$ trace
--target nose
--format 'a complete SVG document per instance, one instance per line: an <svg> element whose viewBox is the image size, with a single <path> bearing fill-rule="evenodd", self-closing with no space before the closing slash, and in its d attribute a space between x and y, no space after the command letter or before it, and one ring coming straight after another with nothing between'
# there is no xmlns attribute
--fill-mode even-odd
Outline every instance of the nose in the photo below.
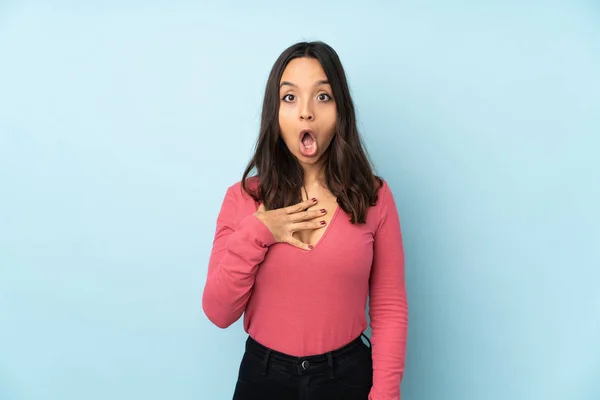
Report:
<svg viewBox="0 0 600 400"><path fill-rule="evenodd" d="M313 117L312 113L301 113L300 118L302 120L306 120L310 121L313 120L314 116Z"/></svg>
<svg viewBox="0 0 600 400"><path fill-rule="evenodd" d="M308 103L309 102L304 102L300 108L300 119L304 121L312 121L314 118L314 114L312 109Z"/></svg>

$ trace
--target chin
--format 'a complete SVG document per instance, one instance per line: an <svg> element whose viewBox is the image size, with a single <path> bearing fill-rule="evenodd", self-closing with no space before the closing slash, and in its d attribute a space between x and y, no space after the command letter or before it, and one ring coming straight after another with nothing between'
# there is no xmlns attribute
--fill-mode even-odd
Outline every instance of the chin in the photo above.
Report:
<svg viewBox="0 0 600 400"><path fill-rule="evenodd" d="M307 157L301 154L294 155L300 163L305 164L311 165L316 164L321 161L321 156L322 155L318 154L312 157Z"/></svg>

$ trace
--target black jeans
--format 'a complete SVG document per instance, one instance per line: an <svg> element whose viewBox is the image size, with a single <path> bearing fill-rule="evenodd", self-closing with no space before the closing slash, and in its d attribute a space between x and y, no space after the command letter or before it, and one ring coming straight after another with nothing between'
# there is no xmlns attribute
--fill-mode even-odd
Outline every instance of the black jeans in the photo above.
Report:
<svg viewBox="0 0 600 400"><path fill-rule="evenodd" d="M232 400L367 400L373 382L371 347L362 342L361 335L350 343L329 353L305 357L296 357L271 350L249 337L246 343L246 349L240 365L238 379Z"/></svg>

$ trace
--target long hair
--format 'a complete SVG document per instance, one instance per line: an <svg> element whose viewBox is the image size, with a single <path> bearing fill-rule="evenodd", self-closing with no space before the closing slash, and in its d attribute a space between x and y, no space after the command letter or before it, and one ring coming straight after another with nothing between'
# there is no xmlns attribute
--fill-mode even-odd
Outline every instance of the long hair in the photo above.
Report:
<svg viewBox="0 0 600 400"><path fill-rule="evenodd" d="M290 61L300 57L309 57L319 61L330 83L337 110L336 131L328 148L323 155L324 163L325 183L332 194L337 197L337 201L341 209L351 216L351 223L365 223L368 208L376 203L378 190L382 183L382 179L375 175L358 131L354 106L343 67L337 54L333 48L321 41L296 43L284 50L273 65L268 78L264 95L260 131L255 147L255 152L243 174L242 187L255 201L262 201L267 210L285 207L302 201L303 170L298 161L289 150L280 136L279 115L279 84L283 72ZM254 168L260 184L255 190L248 187L247 178Z"/></svg>

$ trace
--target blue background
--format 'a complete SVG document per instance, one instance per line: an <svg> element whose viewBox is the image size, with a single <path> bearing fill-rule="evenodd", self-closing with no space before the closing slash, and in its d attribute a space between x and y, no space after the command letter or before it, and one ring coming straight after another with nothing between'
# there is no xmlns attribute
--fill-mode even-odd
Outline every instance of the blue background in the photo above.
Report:
<svg viewBox="0 0 600 400"><path fill-rule="evenodd" d="M566 1L524 2L511 1L301 2L210 3L173 1L0 2L0 400L230 399L245 338L240 322L225 331L211 325L201 312L201 299L216 216L226 188L240 178L256 138L264 85L271 65L282 50L299 39L321 39L335 47L344 63L357 107L360 128L378 172L387 179L396 197L404 231L410 315L409 343L403 392L405 400L555 400L591 400L600 398L600 9L598 2Z"/></svg>

